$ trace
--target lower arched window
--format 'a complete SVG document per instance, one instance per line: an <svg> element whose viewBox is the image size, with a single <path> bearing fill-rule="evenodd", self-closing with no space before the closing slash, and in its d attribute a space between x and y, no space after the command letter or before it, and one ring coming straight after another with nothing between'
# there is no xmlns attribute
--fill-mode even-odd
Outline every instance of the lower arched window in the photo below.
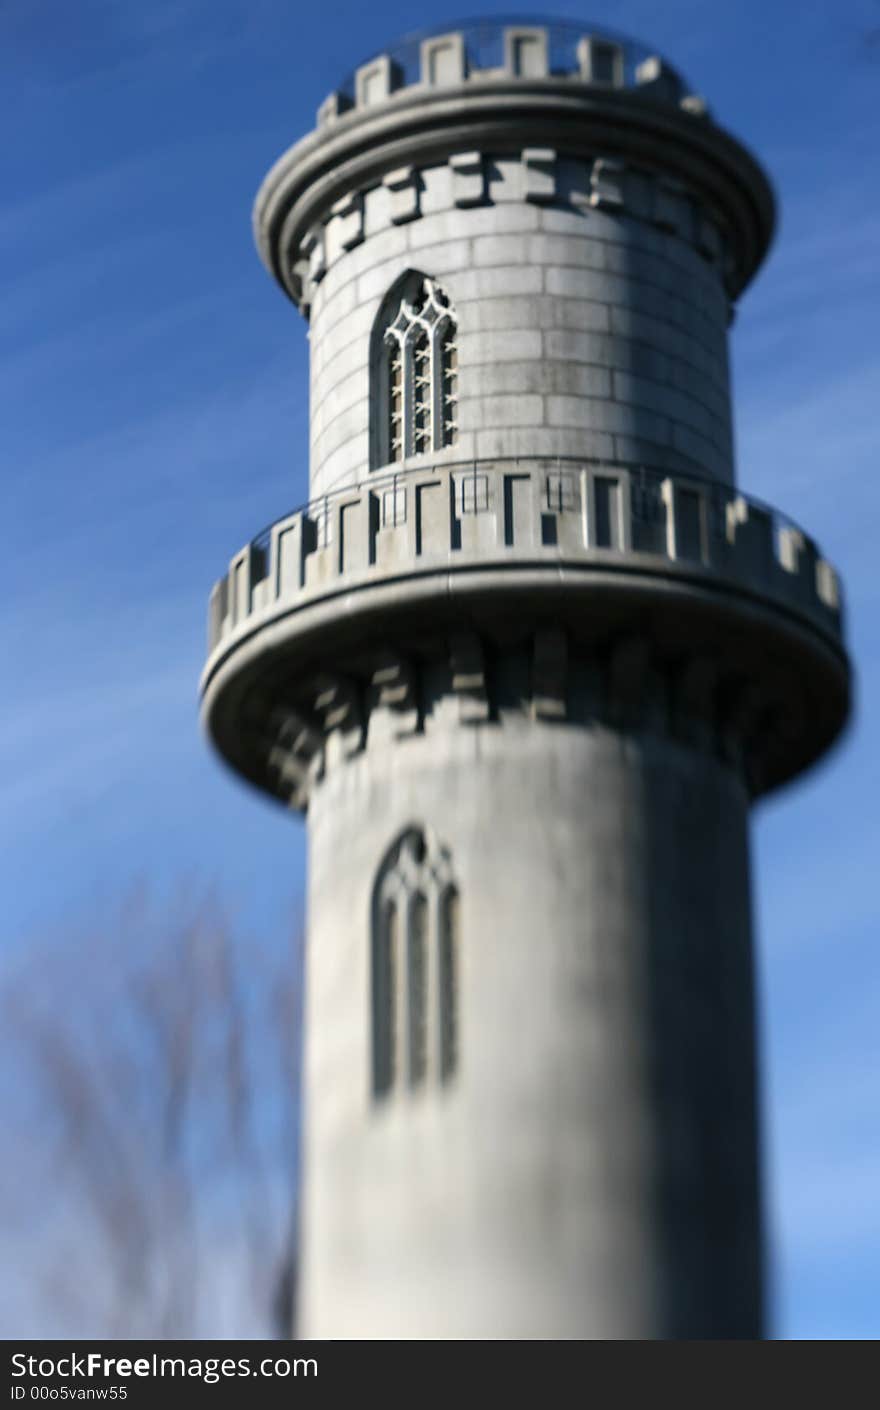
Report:
<svg viewBox="0 0 880 1410"><path fill-rule="evenodd" d="M446 1084L458 1066L458 1028L459 904L449 853L429 831L413 827L405 831L389 849L377 875L372 905L372 1085L374 1096L381 1098L396 1090L418 1091L430 1084Z"/></svg>

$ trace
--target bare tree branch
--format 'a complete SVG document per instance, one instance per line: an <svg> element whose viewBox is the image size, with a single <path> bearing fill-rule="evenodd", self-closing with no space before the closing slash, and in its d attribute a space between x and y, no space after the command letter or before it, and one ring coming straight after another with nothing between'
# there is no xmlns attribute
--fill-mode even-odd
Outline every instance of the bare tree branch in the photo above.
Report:
<svg viewBox="0 0 880 1410"><path fill-rule="evenodd" d="M47 1175L76 1214L68 1234L75 1245L88 1225L97 1241L86 1334L127 1337L184 1338L212 1335L206 1304L217 1269L227 1256L235 1260L236 1285L248 1326L262 1325L265 1336L290 1336L292 1224L296 1159L299 1028L299 945L268 947L236 936L216 899L179 896L170 912L157 916L142 888L118 907L110 925L97 924L76 946L75 957L41 956L6 980L0 996L7 1046L33 1101L22 1105L26 1147L47 1151ZM43 1278L60 1336L74 1303L82 1320L83 1280L72 1275L59 1242ZM36 1188L33 1201L46 1198L46 1189Z"/></svg>

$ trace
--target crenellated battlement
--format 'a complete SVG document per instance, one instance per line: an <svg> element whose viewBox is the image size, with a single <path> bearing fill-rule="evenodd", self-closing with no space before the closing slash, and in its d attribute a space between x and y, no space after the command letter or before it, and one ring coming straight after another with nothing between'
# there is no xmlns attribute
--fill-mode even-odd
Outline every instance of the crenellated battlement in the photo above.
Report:
<svg viewBox="0 0 880 1410"><path fill-rule="evenodd" d="M305 808L312 783L331 757L348 757L371 740L420 732L424 726L419 680L436 683L437 659L449 665L446 692L459 703L429 710L435 725L499 720L487 662L522 639L534 643L533 694L524 703L527 718L585 723L569 696L567 660L598 670L605 682L597 718L611 725L679 731L681 709L695 725L686 739L706 738L714 752L745 768L754 793L774 787L819 753L840 728L847 699L838 577L810 539L790 521L727 486L639 466L583 461L526 460L435 465L390 474L321 498L274 524L237 554L211 595L208 660L202 680L205 717L214 739L236 768L269 792ZM815 700L804 681L825 681Z"/></svg>
<svg viewBox="0 0 880 1410"><path fill-rule="evenodd" d="M808 536L784 516L728 487L636 466L560 461L446 463L371 478L365 483L322 497L272 525L233 557L228 574L215 585L210 602L208 644L212 654L268 612L295 610L323 598L443 567L451 573L498 564L510 569L528 562L609 565L721 577L807 617L836 643L841 635L841 600L838 576Z"/></svg>
<svg viewBox="0 0 880 1410"><path fill-rule="evenodd" d="M674 232L715 264L731 299L739 294L761 261L771 238L774 220L773 197L764 174L744 148L710 120L706 106L663 59L643 46L571 24L520 24L501 20L443 33L418 36L371 58L320 106L317 130L291 148L273 167L257 195L254 212L255 237L262 259L293 300L308 314L316 286L328 268L362 240L423 215L423 192L432 186L449 191L453 209L510 201L540 202L583 213L598 209Z"/></svg>
<svg viewBox="0 0 880 1410"><path fill-rule="evenodd" d="M318 122L331 121L350 109L368 107L410 86L451 87L467 82L480 84L499 78L568 78L572 81L604 88L635 88L655 101L685 105L691 110L706 116L705 101L688 91L685 81L671 65L644 44L610 32L563 20L548 21L497 17L464 24L452 30L426 30L395 43L352 71L318 109Z"/></svg>

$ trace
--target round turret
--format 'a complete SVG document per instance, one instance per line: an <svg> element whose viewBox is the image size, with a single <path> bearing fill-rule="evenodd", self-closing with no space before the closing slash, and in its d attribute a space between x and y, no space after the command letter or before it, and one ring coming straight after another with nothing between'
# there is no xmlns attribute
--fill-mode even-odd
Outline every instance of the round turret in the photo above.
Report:
<svg viewBox="0 0 880 1410"><path fill-rule="evenodd" d="M840 644L840 594L835 574L798 526L735 490L727 341L731 306L766 252L775 216L770 186L754 158L716 124L670 65L643 46L573 25L494 22L417 37L370 59L320 107L318 127L276 162L259 191L253 218L263 261L311 323L310 504L252 541L215 592L205 706L210 729L225 756L262 787L303 804L324 759L324 680L341 670L365 730L377 649L430 650L467 614L517 613L526 631L550 618L584 646L642 638L669 699L694 660L711 657L714 683L703 705L709 737L730 739L730 699L748 693L746 755L752 789L760 792L793 776L829 745L847 714L848 675Z"/></svg>
<svg viewBox="0 0 880 1410"><path fill-rule="evenodd" d="M849 679L838 577L803 530L735 486L727 343L732 306L767 252L774 199L760 167L652 51L585 26L500 20L415 37L365 63L320 108L317 128L274 165L255 202L256 240L267 268L309 321L311 375L310 501L248 542L213 591L201 712L214 744L239 775L308 817L309 867L300 1331L307 1337L753 1338L761 1334L762 1304L748 839L750 802L805 770L837 737L848 715Z"/></svg>
<svg viewBox="0 0 880 1410"><path fill-rule="evenodd" d="M317 496L428 449L449 460L537 454L636 462L732 482L734 477L727 358L730 306L762 260L773 229L773 198L764 174L746 151L709 119L704 106L664 61L638 46L568 25L511 25L500 21L416 39L371 60L321 106L318 128L277 161L257 196L253 220L260 257L311 322L311 493ZM404 295L418 300L427 278L439 283L455 314L456 397L444 435L439 412L427 446L405 427L392 447L383 384L382 313L391 322Z"/></svg>

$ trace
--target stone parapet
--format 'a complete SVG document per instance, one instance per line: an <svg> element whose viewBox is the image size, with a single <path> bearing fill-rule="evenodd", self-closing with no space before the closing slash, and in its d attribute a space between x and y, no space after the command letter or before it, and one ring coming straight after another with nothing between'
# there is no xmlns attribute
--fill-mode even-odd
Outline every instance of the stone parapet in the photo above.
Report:
<svg viewBox="0 0 880 1410"><path fill-rule="evenodd" d="M392 474L379 474L356 486L322 497L276 523L237 554L211 595L208 647L213 654L232 636L249 629L253 619L282 605L289 611L331 594L335 596L387 580L398 582L440 565L452 572L523 563L620 564L650 559L652 570L705 574L727 579L809 617L836 642L841 636L840 584L833 567L821 558L813 541L783 517L734 490L714 483L621 464L557 460L437 464Z"/></svg>
<svg viewBox="0 0 880 1410"><path fill-rule="evenodd" d="M628 43L566 26L522 26L503 24L482 26L480 43L466 30L436 35L372 59L320 107L317 130L290 149L273 167L259 191L254 210L255 238L265 265L307 315L317 285L330 266L366 237L420 218L425 173L448 169L453 206L464 208L514 199L569 208L601 209L673 232L718 266L730 297L735 298L757 268L771 238L774 220L773 194L761 169L744 148L709 119L705 106L663 59ZM499 183L494 164L515 158L518 170ZM475 61L477 54L497 53L497 62Z"/></svg>
<svg viewBox="0 0 880 1410"><path fill-rule="evenodd" d="M842 641L840 588L836 575L806 535L772 511L719 484L617 463L522 460L432 466L383 476L314 502L278 522L236 555L211 597L208 660L202 681L204 719L220 750L246 778L298 807L306 807L312 785L327 767L367 748L432 729L523 720L559 724L601 721L614 729L658 729L693 747L705 747L743 769L753 793L763 792L797 773L835 738L847 714L848 675Z"/></svg>
<svg viewBox="0 0 880 1410"><path fill-rule="evenodd" d="M680 474L705 474L729 483L734 477L727 362L728 303L719 268L669 230L594 207L557 209L522 198L520 160L504 159L490 164L497 204L455 209L449 168L423 172L420 218L380 231L383 190L377 207L366 201L368 237L340 257L328 234L326 269L314 291L310 314L310 493L315 497L381 468L382 396L375 333L387 292L414 270L438 280L456 312L459 402L454 460L578 456L655 465Z"/></svg>

